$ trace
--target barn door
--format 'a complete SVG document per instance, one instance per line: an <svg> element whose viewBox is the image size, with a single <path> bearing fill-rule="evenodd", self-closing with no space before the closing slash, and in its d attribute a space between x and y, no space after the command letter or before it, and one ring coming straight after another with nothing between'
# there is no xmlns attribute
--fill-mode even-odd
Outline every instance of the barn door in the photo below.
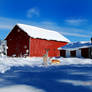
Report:
<svg viewBox="0 0 92 92"><path fill-rule="evenodd" d="M16 51L16 56L19 57L23 54L21 52L21 48L20 44L16 44L16 49L15 47Z"/></svg>
<svg viewBox="0 0 92 92"><path fill-rule="evenodd" d="M66 55L66 51L64 50L60 50L60 56L65 57Z"/></svg>
<svg viewBox="0 0 92 92"><path fill-rule="evenodd" d="M76 51L75 50L70 52L71 53L71 57L76 57Z"/></svg>

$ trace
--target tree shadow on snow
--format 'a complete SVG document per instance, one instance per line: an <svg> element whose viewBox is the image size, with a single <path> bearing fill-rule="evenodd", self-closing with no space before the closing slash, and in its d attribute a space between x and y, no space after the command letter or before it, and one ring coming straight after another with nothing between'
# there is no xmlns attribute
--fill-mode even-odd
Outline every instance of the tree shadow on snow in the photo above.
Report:
<svg viewBox="0 0 92 92"><path fill-rule="evenodd" d="M87 68L89 67L80 67L64 66L56 66L44 67L40 67L34 66L36 67L30 67L26 66L24 67L13 67L9 70L3 74L0 74L0 78L2 79L0 86L1 87L12 85L21 85L19 84L23 85L34 86L34 87L42 89L46 91L47 92L75 92L73 91L78 92L92 92L92 90L87 87L81 86L80 85L78 86L73 85L68 83L60 82L58 81L61 80L74 80L78 81L77 80L85 81L92 80L90 79L85 75L86 76L82 75L73 75L71 74L72 70L79 71L86 71L87 73L87 69L89 70L90 68L90 72L92 69L90 66L89 69Z"/></svg>

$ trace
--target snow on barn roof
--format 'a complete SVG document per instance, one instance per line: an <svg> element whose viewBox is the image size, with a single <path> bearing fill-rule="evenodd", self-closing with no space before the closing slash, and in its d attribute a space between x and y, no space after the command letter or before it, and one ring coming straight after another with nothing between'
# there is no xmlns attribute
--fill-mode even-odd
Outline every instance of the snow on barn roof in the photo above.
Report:
<svg viewBox="0 0 92 92"><path fill-rule="evenodd" d="M43 39L52 40L60 41L67 42L71 42L69 40L59 33L55 31L48 30L41 28L33 26L22 24L18 24L16 25L30 36L30 37Z"/></svg>
<svg viewBox="0 0 92 92"><path fill-rule="evenodd" d="M92 47L92 43L90 42L86 42L80 41L82 42L78 42L70 43L62 47L58 48L58 50L63 50L61 49L66 50L76 50L81 48L85 48Z"/></svg>

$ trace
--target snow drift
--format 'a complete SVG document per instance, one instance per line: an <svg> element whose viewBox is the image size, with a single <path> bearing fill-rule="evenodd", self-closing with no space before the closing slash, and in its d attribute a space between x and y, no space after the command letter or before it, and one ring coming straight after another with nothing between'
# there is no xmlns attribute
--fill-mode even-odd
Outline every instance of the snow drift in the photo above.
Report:
<svg viewBox="0 0 92 92"><path fill-rule="evenodd" d="M0 92L20 92L22 89L22 92L45 92L45 91L31 86L23 85L12 85L14 86L9 86L1 88L0 87Z"/></svg>

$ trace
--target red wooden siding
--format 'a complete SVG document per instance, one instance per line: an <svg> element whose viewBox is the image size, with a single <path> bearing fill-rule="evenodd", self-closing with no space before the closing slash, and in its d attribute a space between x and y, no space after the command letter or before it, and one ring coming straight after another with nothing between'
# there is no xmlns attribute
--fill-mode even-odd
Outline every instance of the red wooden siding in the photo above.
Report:
<svg viewBox="0 0 92 92"><path fill-rule="evenodd" d="M59 47L63 46L67 44L68 43L64 42L51 41L40 39L38 39L30 38L30 45L31 43L30 48L30 56L34 56L39 57L43 56L46 52L46 49L49 49L49 51L48 55L51 57L56 56L60 56L60 52L56 49Z"/></svg>
<svg viewBox="0 0 92 92"><path fill-rule="evenodd" d="M8 56L11 56L15 54L17 57L24 56L22 55L26 54L26 50L28 49L29 51L29 37L24 31L20 31L21 29L20 30L17 26L15 27L14 28L11 32L10 35L8 35L7 39L6 37L8 49L7 53L8 51Z"/></svg>

